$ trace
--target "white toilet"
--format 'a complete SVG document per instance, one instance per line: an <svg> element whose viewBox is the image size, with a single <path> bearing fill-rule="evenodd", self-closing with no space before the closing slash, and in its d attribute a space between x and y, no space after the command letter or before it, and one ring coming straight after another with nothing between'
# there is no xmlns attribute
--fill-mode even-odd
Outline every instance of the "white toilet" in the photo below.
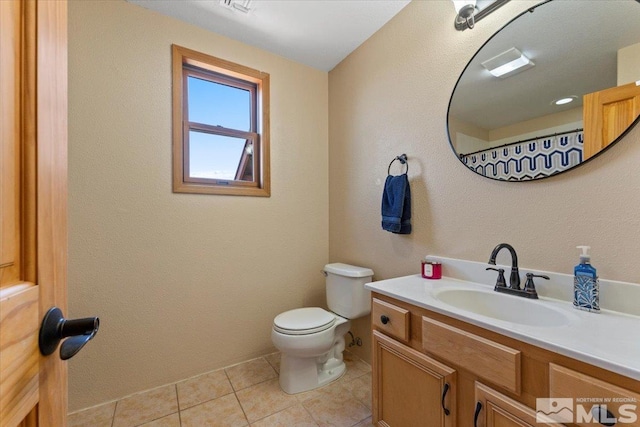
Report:
<svg viewBox="0 0 640 427"><path fill-rule="evenodd" d="M370 300L370 292L364 288L364 284L371 282L374 272L370 269L339 263L325 265L327 305L331 312L317 307L301 308L288 311L275 317L272 332L272 342L281 353L280 372L279 379L281 387L286 393L293 394L310 390L324 385L340 377L346 369L342 353L345 347L344 335L349 331L350 323L348 319L355 319L369 314L371 309Z"/></svg>

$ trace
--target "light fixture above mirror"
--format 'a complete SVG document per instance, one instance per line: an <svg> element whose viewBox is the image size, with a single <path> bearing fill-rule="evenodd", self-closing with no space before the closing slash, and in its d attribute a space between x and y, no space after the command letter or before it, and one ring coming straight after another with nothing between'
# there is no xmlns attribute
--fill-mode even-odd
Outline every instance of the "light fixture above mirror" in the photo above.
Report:
<svg viewBox="0 0 640 427"><path fill-rule="evenodd" d="M472 29L474 26L474 19L476 4L476 0L452 0L457 14L456 19L456 27L460 24Z"/></svg>
<svg viewBox="0 0 640 427"><path fill-rule="evenodd" d="M456 13L456 17L454 23L457 30L462 31L468 28L470 29L474 28L475 23L483 18L509 1L510 0L452 0Z"/></svg>

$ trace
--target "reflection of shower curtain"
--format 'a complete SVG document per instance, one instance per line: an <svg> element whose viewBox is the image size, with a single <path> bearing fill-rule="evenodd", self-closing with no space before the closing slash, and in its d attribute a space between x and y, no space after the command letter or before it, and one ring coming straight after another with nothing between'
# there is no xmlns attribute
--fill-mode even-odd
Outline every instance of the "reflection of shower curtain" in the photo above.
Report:
<svg viewBox="0 0 640 427"><path fill-rule="evenodd" d="M582 162L583 154L583 130L575 132L541 138L524 142L515 143L470 154L460 156L461 160L470 168L482 175L496 179L517 181L534 179L552 175L572 167Z"/></svg>

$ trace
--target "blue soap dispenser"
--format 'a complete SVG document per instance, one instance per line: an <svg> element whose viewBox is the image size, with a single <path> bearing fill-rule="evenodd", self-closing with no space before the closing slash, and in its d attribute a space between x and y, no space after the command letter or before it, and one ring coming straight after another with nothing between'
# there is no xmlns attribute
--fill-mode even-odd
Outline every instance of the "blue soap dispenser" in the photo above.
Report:
<svg viewBox="0 0 640 427"><path fill-rule="evenodd" d="M578 309L593 312L600 312L599 301L599 282L596 270L590 263L590 255L588 254L589 246L576 246L583 251L580 257L580 263L574 267L574 298L573 305Z"/></svg>

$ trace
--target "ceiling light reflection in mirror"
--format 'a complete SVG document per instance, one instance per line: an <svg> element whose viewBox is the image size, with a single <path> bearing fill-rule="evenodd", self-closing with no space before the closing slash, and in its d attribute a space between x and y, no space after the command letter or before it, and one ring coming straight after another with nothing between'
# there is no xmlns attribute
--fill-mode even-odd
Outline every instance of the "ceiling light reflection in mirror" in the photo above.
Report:
<svg viewBox="0 0 640 427"><path fill-rule="evenodd" d="M640 7L638 0L600 1L581 1L583 6L575 7L576 2L554 0L542 3L518 16L489 39L472 58L457 82L450 100L447 123L451 145L458 158L470 169L489 178L508 181L524 181L543 178L563 172L581 164L612 144L637 121L640 105L640 88L634 84L640 77ZM621 126L603 131L597 121L602 121L602 114L615 114ZM603 100L611 98L610 91L620 98L613 111L604 112ZM508 68L499 78L493 74L500 65ZM562 98L570 98L572 102L556 104ZM508 69L517 63L524 64L522 68Z"/></svg>

